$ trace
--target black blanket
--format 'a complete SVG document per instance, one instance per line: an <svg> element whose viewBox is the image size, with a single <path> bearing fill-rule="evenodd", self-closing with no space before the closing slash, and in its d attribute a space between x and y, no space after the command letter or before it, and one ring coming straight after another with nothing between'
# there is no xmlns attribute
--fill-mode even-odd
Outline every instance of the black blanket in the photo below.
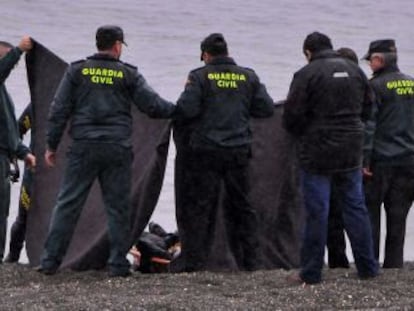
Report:
<svg viewBox="0 0 414 311"><path fill-rule="evenodd" d="M299 262L299 231L302 220L302 213L299 207L294 149L293 143L281 126L281 116L282 106L277 106L273 118L252 121L254 138L251 168L252 201L259 213L261 221L260 234L266 268L285 268L296 267ZM34 49L27 54L26 62L32 102L34 106L35 151L38 161L34 179L34 190L32 206L28 216L26 243L28 257L31 265L37 265L39 262L60 183L65 160L65 153L71 139L65 134L58 151L56 168L50 169L45 166L44 161L46 120L50 104L67 64L39 43L36 43ZM171 122L151 119L133 108L134 122L133 145L134 151L132 199L133 209L133 230L131 238L131 244L141 235L155 208L161 189L168 152ZM106 232L106 218L100 192L99 185L95 184L84 207L83 211L62 266L78 270L101 268L105 266L109 253L108 240ZM211 255L209 269L214 270L234 270L235 261L228 248L222 217L218 217L215 233L215 246ZM185 166L177 156L175 186L177 196L185 196L185 186L180 179L180 170ZM179 203L176 207L178 211L183 207ZM179 155L179 148L177 144L177 155Z"/></svg>

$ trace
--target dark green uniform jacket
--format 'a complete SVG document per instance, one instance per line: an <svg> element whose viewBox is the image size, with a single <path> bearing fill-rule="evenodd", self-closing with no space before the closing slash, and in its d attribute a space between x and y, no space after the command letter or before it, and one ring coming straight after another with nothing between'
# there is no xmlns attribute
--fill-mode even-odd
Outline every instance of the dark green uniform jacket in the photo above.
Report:
<svg viewBox="0 0 414 311"><path fill-rule="evenodd" d="M265 86L261 84L259 78L253 70L238 66L231 57L216 57L212 62L203 67L194 70L190 72L186 86L177 103L177 110L178 120L188 120L188 125L192 132L189 143L193 149L210 149L249 148L252 140L249 122L250 117L269 117L273 115L273 101L267 92Z"/></svg>
<svg viewBox="0 0 414 311"><path fill-rule="evenodd" d="M370 82L376 94L376 102L372 120L367 124L364 151L364 166L368 167L372 163L391 165L414 165L414 78L405 74L401 73L396 65L391 65L375 73Z"/></svg>
<svg viewBox="0 0 414 311"><path fill-rule="evenodd" d="M8 93L4 83L11 71L19 60L22 52L18 47L15 47L0 60L0 153L5 154L11 157L17 156L22 160L29 151L29 149L22 144L19 138L18 128L15 114L14 105L11 98Z"/></svg>
<svg viewBox="0 0 414 311"><path fill-rule="evenodd" d="M127 147L131 147L132 118L130 110L133 104L141 111L152 117L165 118L171 117L175 109L175 105L162 99L146 82L143 76L139 73L136 68L107 55L98 53L86 59L71 64L66 71L57 90L48 119L47 142L50 150L56 150L65 128L67 121L71 117L70 135L75 140L93 141L119 144Z"/></svg>

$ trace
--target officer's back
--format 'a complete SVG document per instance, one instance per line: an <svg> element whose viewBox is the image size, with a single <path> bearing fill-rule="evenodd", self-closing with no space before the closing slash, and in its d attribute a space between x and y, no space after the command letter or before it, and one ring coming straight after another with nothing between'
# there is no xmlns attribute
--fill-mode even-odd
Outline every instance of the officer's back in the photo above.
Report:
<svg viewBox="0 0 414 311"><path fill-rule="evenodd" d="M249 125L250 116L257 117L270 117L273 113L273 101L262 84L254 71L237 65L233 59L228 56L226 43L221 34L212 34L203 41L201 48L208 53L201 53L206 65L190 72L186 86L177 103L177 108L179 116L185 119L190 119L194 124L194 131L189 143L196 149L217 149L233 147L245 147L251 144L251 135Z"/></svg>

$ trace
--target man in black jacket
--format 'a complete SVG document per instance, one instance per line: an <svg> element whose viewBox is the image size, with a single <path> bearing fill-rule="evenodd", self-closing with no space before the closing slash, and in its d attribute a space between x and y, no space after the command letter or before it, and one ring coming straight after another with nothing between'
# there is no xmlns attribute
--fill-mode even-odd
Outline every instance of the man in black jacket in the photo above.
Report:
<svg viewBox="0 0 414 311"><path fill-rule="evenodd" d="M4 83L12 70L19 60L23 52L28 51L32 48L32 42L29 36L24 36L16 48L6 42L0 42L0 264L2 261L4 252L7 229L7 218L9 213L10 197L10 159L15 158L24 159L27 164L30 168L35 166L35 158L28 148L24 146L19 138L17 124L14 109L14 105Z"/></svg>
<svg viewBox="0 0 414 311"><path fill-rule="evenodd" d="M146 82L136 68L119 60L124 42L123 30L117 26L108 25L97 28L96 37L96 45L99 52L83 60L73 63L68 67L57 90L48 119L46 160L47 166L54 166L56 151L68 120L71 119L70 134L73 141L68 157L62 184L52 218L39 271L48 274L55 274L67 250L84 202L95 179L99 180L108 217L108 229L110 244L109 271L111 276L128 276L130 272L130 264L126 257L130 247L130 198L132 154L131 143L132 123L131 106L135 105L138 109L151 117L170 118L175 110L175 105L162 99Z"/></svg>
<svg viewBox="0 0 414 311"><path fill-rule="evenodd" d="M359 276L363 278L374 277L378 272L378 264L373 255L371 231L368 213L364 201L362 186L362 169L363 119L369 115L372 99L367 78L358 66L342 57L333 50L329 37L317 31L308 35L304 42L303 51L309 63L296 73L291 84L283 115L284 127L297 138L303 201L306 213L304 235L301 252L301 269L299 274L295 276L295 281L310 284L321 282L327 233L330 194L332 185L338 188L337 201L342 212L345 228L350 239Z"/></svg>
<svg viewBox="0 0 414 311"><path fill-rule="evenodd" d="M386 215L386 227L385 252L383 268L403 268L403 254L406 224L406 219L414 198L414 78L401 72L397 65L397 52L394 39L384 39L371 42L368 53L363 57L368 61L373 72L373 76L370 82L376 95L373 118L366 130L366 139L364 149L364 161L365 189L367 206L371 217L375 256L379 257L381 206L383 202Z"/></svg>
<svg viewBox="0 0 414 311"><path fill-rule="evenodd" d="M328 256L328 264L329 268L349 268L349 262L346 253L346 242L345 238L342 211L339 207L337 200L337 190L334 184L331 190L330 203L328 226L327 244ZM341 48L337 49L338 54L346 59L358 64L358 58L355 52L351 49L346 47Z"/></svg>
<svg viewBox="0 0 414 311"><path fill-rule="evenodd" d="M177 203L177 219L182 247L181 256L185 262L184 271L207 270L207 261L211 246L219 201L220 187L223 182L229 204L224 204L231 249L240 269L245 270L253 270L260 267L259 248L257 233L257 215L249 200L248 165L251 154L251 143L252 137L249 123L250 117L270 117L273 113L273 101L253 70L239 66L228 55L227 44L222 34L214 33L205 38L201 44L201 60L205 61L205 66L191 71L184 90L177 103L178 125L175 129L181 126L182 137L186 137L184 144L187 151L186 165L184 177L186 186L186 201L182 205ZM177 154L181 153L182 146L178 145L176 140Z"/></svg>

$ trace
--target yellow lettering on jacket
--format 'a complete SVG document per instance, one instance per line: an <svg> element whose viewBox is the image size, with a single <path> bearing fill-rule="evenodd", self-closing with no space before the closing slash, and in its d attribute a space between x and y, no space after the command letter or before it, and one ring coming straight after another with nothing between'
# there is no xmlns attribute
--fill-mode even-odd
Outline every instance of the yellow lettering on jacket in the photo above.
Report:
<svg viewBox="0 0 414 311"><path fill-rule="evenodd" d="M31 203L31 199L29 195L25 186L22 186L22 190L20 196L20 202L25 209L28 210L30 207Z"/></svg>
<svg viewBox="0 0 414 311"><path fill-rule="evenodd" d="M86 76L90 76L90 81L97 84L105 84L110 85L114 84L114 79L123 79L124 75L123 71L106 68L102 68L98 67L97 68L91 67L86 67L82 69L82 75Z"/></svg>
<svg viewBox="0 0 414 311"><path fill-rule="evenodd" d="M386 86L388 90L393 90L395 91L397 95L402 96L410 95L414 95L414 80L393 80L388 82L387 82Z"/></svg>
<svg viewBox="0 0 414 311"><path fill-rule="evenodd" d="M237 89L238 87L238 83L241 82L246 82L247 80L246 76L245 75L241 73L221 72L210 72L212 73L208 73L207 78L211 81L215 81L217 87L221 88L232 89Z"/></svg>

